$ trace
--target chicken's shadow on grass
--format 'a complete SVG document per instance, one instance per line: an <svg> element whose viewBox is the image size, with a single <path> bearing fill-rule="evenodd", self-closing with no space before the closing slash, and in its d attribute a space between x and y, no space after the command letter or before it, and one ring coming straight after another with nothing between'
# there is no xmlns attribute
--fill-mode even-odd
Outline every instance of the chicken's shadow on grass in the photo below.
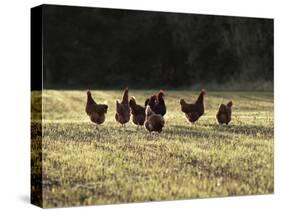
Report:
<svg viewBox="0 0 281 212"><path fill-rule="evenodd" d="M204 124L203 126L210 128L210 130L214 130L217 131L224 133L235 134L240 134L248 136L254 136L261 135L267 137L273 137L274 133L274 129L270 127L258 125L235 125L231 124L227 125L211 124Z"/></svg>
<svg viewBox="0 0 281 212"><path fill-rule="evenodd" d="M119 141L121 138L125 142L130 142L137 138L141 138L146 137L147 133L144 128L139 128L127 126L125 128L118 126L113 125L109 126L101 125L96 127L92 124L88 123L49 123L44 125L44 137L48 137L52 140L56 141L56 140L68 142L82 142L91 143L92 141L99 142L104 142L111 143Z"/></svg>
<svg viewBox="0 0 281 212"><path fill-rule="evenodd" d="M209 132L210 131L205 131L198 127L198 129L195 129L191 127L187 126L175 125L173 125L169 127L169 128L164 130L163 133L164 137L166 135L171 138L176 137L191 137L196 139L199 138L209 138L215 135ZM226 138L227 136L220 133L216 134L216 137Z"/></svg>

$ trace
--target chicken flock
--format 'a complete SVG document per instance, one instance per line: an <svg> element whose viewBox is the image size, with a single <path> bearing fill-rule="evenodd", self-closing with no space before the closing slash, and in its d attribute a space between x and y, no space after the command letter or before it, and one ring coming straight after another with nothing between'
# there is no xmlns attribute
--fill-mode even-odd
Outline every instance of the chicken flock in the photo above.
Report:
<svg viewBox="0 0 281 212"><path fill-rule="evenodd" d="M145 100L144 106L138 104L136 99L133 95L129 100L129 92L128 88L125 88L121 101L116 100L116 111L115 118L117 122L121 124L121 126L125 127L125 124L129 122L132 115L132 122L139 127L143 126L151 133L153 132L160 133L165 124L165 120L164 117L167 110L164 99L165 93L162 89L156 94L151 95L150 97ZM180 99L180 104L181 110L185 115L186 118L189 122L194 123L204 114L204 96L206 95L206 91L202 89L198 97L194 103L187 103L184 99ZM101 124L105 121L105 115L108 109L108 105L104 104L98 104L93 98L90 91L87 91L87 101L85 110L90 119L95 125L96 127ZM221 104L216 115L216 118L219 124L224 124L228 125L231 120L232 108L233 103L230 101L226 104Z"/></svg>

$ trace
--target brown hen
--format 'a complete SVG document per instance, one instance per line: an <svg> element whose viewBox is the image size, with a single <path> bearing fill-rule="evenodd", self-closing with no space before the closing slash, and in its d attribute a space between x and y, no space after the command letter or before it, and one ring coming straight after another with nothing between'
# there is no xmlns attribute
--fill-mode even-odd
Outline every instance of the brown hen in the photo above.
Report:
<svg viewBox="0 0 281 212"><path fill-rule="evenodd" d="M145 128L150 132L156 132L160 133L161 132L163 127L164 127L165 121L162 115L157 114L151 110L150 105L146 106L146 110L145 111L146 115Z"/></svg>
<svg viewBox="0 0 281 212"><path fill-rule="evenodd" d="M184 112L187 119L192 123L196 122L204 113L204 96L206 93L206 92L203 88L200 93L196 101L192 104L188 103L183 99L180 100L180 103L182 112Z"/></svg>
<svg viewBox="0 0 281 212"><path fill-rule="evenodd" d="M221 104L218 111L216 115L217 120L219 123L220 124L224 124L229 125L227 124L231 121L232 107L233 104L232 101L230 101L225 105L226 104Z"/></svg>
<svg viewBox="0 0 281 212"><path fill-rule="evenodd" d="M107 113L108 106L105 104L97 104L92 97L91 92L89 91L87 91L87 101L85 110L87 114L90 118L90 120L94 123L98 125L102 124L105 120L105 113Z"/></svg>
<svg viewBox="0 0 281 212"><path fill-rule="evenodd" d="M137 104L136 101L135 97L131 97L129 103L130 109L131 107L132 120L134 124L138 126L142 126L144 124L145 118L145 108L142 106Z"/></svg>
<svg viewBox="0 0 281 212"><path fill-rule="evenodd" d="M118 100L116 100L116 113L115 117L116 121L120 123L123 127L128 121L129 123L130 117L130 110L128 98L128 89L127 87L124 91L123 97L121 102L120 104Z"/></svg>

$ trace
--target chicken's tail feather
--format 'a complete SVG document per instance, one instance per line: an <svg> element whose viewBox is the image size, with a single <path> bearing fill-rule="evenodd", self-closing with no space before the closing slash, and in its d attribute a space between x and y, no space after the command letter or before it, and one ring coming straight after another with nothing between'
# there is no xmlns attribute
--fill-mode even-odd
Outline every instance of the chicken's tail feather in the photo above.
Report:
<svg viewBox="0 0 281 212"><path fill-rule="evenodd" d="M128 87L126 87L124 91L122 102L122 104L128 104L129 103L128 96Z"/></svg>
<svg viewBox="0 0 281 212"><path fill-rule="evenodd" d="M180 103L181 105L186 104L185 100L184 99L180 99Z"/></svg>
<svg viewBox="0 0 281 212"><path fill-rule="evenodd" d="M145 108L147 106L149 102L149 98L147 98L145 102Z"/></svg>
<svg viewBox="0 0 281 212"><path fill-rule="evenodd" d="M136 98L133 96L132 96L129 101L129 106L132 107L136 105Z"/></svg>
<svg viewBox="0 0 281 212"><path fill-rule="evenodd" d="M90 90L87 90L87 102L90 104L96 104L96 103L93 98L91 93Z"/></svg>

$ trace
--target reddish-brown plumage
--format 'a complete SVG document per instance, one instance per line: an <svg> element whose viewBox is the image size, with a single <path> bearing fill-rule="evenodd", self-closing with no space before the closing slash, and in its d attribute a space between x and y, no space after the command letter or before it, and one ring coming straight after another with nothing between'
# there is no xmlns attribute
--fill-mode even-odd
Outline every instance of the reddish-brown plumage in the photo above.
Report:
<svg viewBox="0 0 281 212"><path fill-rule="evenodd" d="M89 91L87 91L87 101L85 111L90 118L91 121L96 124L102 124L105 120L105 113L107 113L108 106L104 104L97 104L92 97L91 92Z"/></svg>
<svg viewBox="0 0 281 212"><path fill-rule="evenodd" d="M159 114L157 114L151 110L150 106L148 105L146 108L146 120L144 124L146 129L150 132L156 132L160 133L161 132L163 127L164 127L165 122L163 116Z"/></svg>
<svg viewBox="0 0 281 212"><path fill-rule="evenodd" d="M133 123L137 125L141 125L141 127L144 123L145 119L145 108L142 106L137 104L136 101L135 97L131 97L129 103L129 105L131 109L132 119Z"/></svg>
<svg viewBox="0 0 281 212"><path fill-rule="evenodd" d="M216 115L217 120L219 124L226 124L228 125L231 120L232 109L232 105L233 105L232 101L228 102L225 106L225 104L221 104L218 111Z"/></svg>
<svg viewBox="0 0 281 212"><path fill-rule="evenodd" d="M123 125L130 121L130 110L128 98L128 89L127 87L124 91L123 97L121 102L120 104L118 100L116 100L116 112L115 117L116 121Z"/></svg>
<svg viewBox="0 0 281 212"><path fill-rule="evenodd" d="M184 112L187 119L192 123L196 122L204 113L204 95L206 95L206 92L203 88L200 93L196 101L192 104L188 103L183 99L180 100L180 103L182 112Z"/></svg>
<svg viewBox="0 0 281 212"><path fill-rule="evenodd" d="M159 114L163 116L166 114L166 107L164 99L165 93L163 90L160 90L157 96L157 103L154 109L154 112L157 114Z"/></svg>
<svg viewBox="0 0 281 212"><path fill-rule="evenodd" d="M145 106L149 105L152 111L163 116L166 114L166 107L165 102L163 97L165 96L165 92L162 90L160 90L158 94L155 94L153 95L145 101Z"/></svg>
<svg viewBox="0 0 281 212"><path fill-rule="evenodd" d="M149 105L151 109L155 107L157 98L157 94L156 96L155 94L150 97L151 98L146 99L145 104L145 108L148 104Z"/></svg>

